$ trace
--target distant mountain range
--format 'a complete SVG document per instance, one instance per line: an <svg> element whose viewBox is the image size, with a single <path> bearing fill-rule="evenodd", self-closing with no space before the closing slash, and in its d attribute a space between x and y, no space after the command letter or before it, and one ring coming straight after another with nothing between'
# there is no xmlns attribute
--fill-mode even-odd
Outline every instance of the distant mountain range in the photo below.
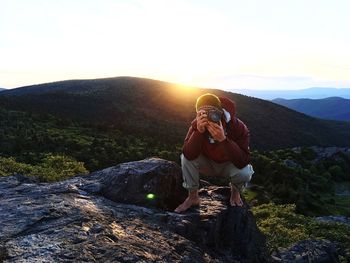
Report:
<svg viewBox="0 0 350 263"><path fill-rule="evenodd" d="M207 92L212 92L220 96L226 96L235 101L237 106L237 116L245 122L250 130L252 149L276 149L288 147L317 145L324 146L350 146L350 123L316 119L306 115L268 101L220 90L193 88L184 89L178 85L155 80L129 77L117 77L113 78L86 80L70 80L17 88L4 91L0 93L0 107L42 114L46 113L60 118L72 120L90 124L100 124L106 127L115 126L123 133L128 134L156 138L161 142L182 144L191 121L195 115L195 101L198 96Z"/></svg>
<svg viewBox="0 0 350 263"><path fill-rule="evenodd" d="M0 87L0 92L6 89Z"/></svg>
<svg viewBox="0 0 350 263"><path fill-rule="evenodd" d="M233 90L233 92L245 95L263 99L268 100L272 100L277 98L292 99L308 98L311 99L321 99L331 97L342 97L350 100L350 88L339 89L335 88L321 88L315 87L313 88L304 89L298 90L250 90L246 89L242 90Z"/></svg>
<svg viewBox="0 0 350 263"><path fill-rule="evenodd" d="M275 103L285 106L289 108L306 114L311 116L320 118L325 119L345 121L350 121L350 99L346 99L339 97L329 97L331 98L319 99L296 99L288 100L279 98L272 100Z"/></svg>

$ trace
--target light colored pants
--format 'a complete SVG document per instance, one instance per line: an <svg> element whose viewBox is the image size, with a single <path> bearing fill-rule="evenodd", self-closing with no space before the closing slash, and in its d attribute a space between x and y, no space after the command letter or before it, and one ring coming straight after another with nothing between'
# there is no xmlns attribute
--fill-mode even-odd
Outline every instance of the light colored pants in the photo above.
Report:
<svg viewBox="0 0 350 263"><path fill-rule="evenodd" d="M250 164L239 170L232 162L217 163L210 159L200 154L197 159L189 161L182 153L181 158L182 174L184 182L183 183L183 187L190 191L194 190L199 188L199 173L210 176L230 177L231 184L237 187L237 189L241 192L243 191L247 184L251 179L254 172L252 165Z"/></svg>

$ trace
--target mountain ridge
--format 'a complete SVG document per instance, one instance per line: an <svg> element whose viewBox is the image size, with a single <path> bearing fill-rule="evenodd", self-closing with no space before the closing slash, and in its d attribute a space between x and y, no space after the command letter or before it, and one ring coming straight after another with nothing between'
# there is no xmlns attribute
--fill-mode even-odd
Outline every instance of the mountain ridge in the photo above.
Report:
<svg viewBox="0 0 350 263"><path fill-rule="evenodd" d="M350 88L331 88L313 87L311 88L295 90L265 90L235 89L231 90L234 92L249 96L255 97L267 100L272 100L277 98L292 99L300 99L304 98L315 99L321 99L334 96L342 97L350 99Z"/></svg>
<svg viewBox="0 0 350 263"><path fill-rule="evenodd" d="M141 78L129 76L119 76L117 77L111 77L92 79L71 79L56 81L42 83L22 86L10 89L7 89L6 95L18 95L27 94L31 93L31 94L60 91L68 91L67 88L70 88L76 84L80 85L82 84L89 85L83 89L79 89L79 91L88 90L94 87L94 82L101 82L105 81L109 82L115 80L122 80L126 81L131 80L150 81L154 81L163 83L164 85L173 83L153 79L145 78Z"/></svg>
<svg viewBox="0 0 350 263"><path fill-rule="evenodd" d="M330 97L323 99L296 99L288 100L279 98L271 101L278 104L314 117L325 119L343 121L350 121L350 99L346 99L341 97Z"/></svg>
<svg viewBox="0 0 350 263"><path fill-rule="evenodd" d="M323 146L350 146L350 123L319 120L297 112L271 102L217 89L189 88L184 88L179 85L167 82L141 78L127 77L108 78L87 80L70 80L22 87L2 92L0 96L0 105L5 108L40 113L48 113L60 118L71 119L88 123L101 123L106 126L111 125L120 128L123 132L159 138L159 140L169 143L182 143L190 123L195 115L195 101L198 96L207 92L212 92L219 96L225 96L235 101L237 108L237 117L246 123L251 132L252 148L263 149L273 149L289 147L318 145Z"/></svg>

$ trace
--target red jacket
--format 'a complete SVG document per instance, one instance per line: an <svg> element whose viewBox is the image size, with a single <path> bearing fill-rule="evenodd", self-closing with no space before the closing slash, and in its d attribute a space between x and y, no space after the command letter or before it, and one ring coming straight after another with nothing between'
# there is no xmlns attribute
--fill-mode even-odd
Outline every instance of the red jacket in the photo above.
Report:
<svg viewBox="0 0 350 263"><path fill-rule="evenodd" d="M193 120L186 136L183 147L183 155L189 160L194 160L201 154L209 158L218 163L230 161L238 168L240 169L246 166L250 161L250 155L249 142L250 134L248 129L244 123L235 116L235 109L236 109L234 101L220 96L220 100L224 109L229 112L231 116L231 119L227 124L223 118L222 123L227 133L226 137L227 139L221 142L209 143L209 132L200 133L197 129L197 124L196 119Z"/></svg>

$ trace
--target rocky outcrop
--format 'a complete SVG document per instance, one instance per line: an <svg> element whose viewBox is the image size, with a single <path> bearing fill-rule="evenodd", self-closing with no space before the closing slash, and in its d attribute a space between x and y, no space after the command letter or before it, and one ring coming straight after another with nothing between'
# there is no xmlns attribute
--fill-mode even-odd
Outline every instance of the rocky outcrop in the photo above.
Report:
<svg viewBox="0 0 350 263"><path fill-rule="evenodd" d="M283 249L278 252L272 254L273 262L299 263L311 263L309 262L318 263L335 263L339 262L338 254L337 254L335 245L331 242L326 240L304 240L298 242L288 249Z"/></svg>
<svg viewBox="0 0 350 263"><path fill-rule="evenodd" d="M330 158L340 162L344 160L343 159L339 154L344 154L350 156L350 147L334 147L336 146L328 147L313 146L308 148L312 149L315 154L316 155L314 161L313 159L313 163L317 163L325 160ZM296 153L300 153L302 148L303 147L296 147L292 148Z"/></svg>
<svg viewBox="0 0 350 263"><path fill-rule="evenodd" d="M350 154L350 148L348 147L322 147L312 146L314 147L310 147L317 155L320 159L323 159L331 157L341 152L346 154Z"/></svg>
<svg viewBox="0 0 350 263"><path fill-rule="evenodd" d="M285 159L283 162L284 165L291 168L301 168L301 165L293 160L289 159Z"/></svg>
<svg viewBox="0 0 350 263"><path fill-rule="evenodd" d="M116 202L127 203L151 207L155 207L167 210L173 210L186 199L187 193L182 186L181 168L179 166L167 161L154 158L137 162L125 163L90 174L90 178L96 179L100 184L99 193L107 198Z"/></svg>
<svg viewBox="0 0 350 263"><path fill-rule="evenodd" d="M334 222L350 225L350 219L349 217L341 216L336 216L330 215L332 216L325 216L315 217L315 219L319 221Z"/></svg>
<svg viewBox="0 0 350 263"><path fill-rule="evenodd" d="M203 188L200 193L202 204L183 214L172 213L172 209L187 195L181 188L181 175L179 167L171 162L155 158L136 162L126 163L84 176L77 176L61 182L53 183L38 183L25 176L17 175L0 178L0 261L9 262L268 262L268 258L264 236L258 231L254 218L246 203L241 207L229 207L228 202L229 188L208 186Z"/></svg>

